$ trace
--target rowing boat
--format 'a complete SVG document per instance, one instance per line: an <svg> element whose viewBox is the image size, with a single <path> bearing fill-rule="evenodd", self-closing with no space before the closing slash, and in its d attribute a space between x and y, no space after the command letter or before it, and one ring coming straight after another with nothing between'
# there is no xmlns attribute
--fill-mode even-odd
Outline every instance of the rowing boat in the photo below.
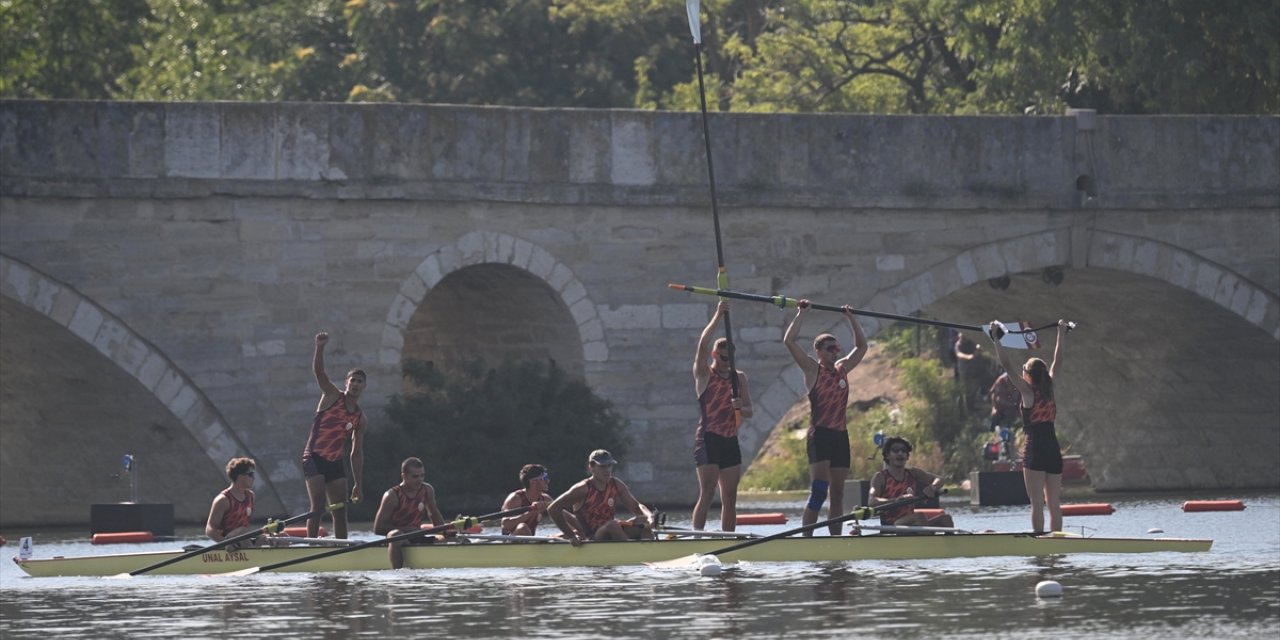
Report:
<svg viewBox="0 0 1280 640"><path fill-rule="evenodd" d="M1087 553L1201 552L1209 550L1213 540L1166 538L1123 538L1089 537L1059 533L1038 536L1028 533L975 533L896 536L886 535L786 538L735 552L731 560L751 562L837 562L867 560L935 559L998 556L1038 556ZM710 553L725 545L722 539L679 539L632 542L594 542L575 547L565 542L513 543L490 541L412 545L403 549L406 569L457 568L560 567L637 565L674 559L685 555ZM183 554L180 550L158 552L14 560L29 576L111 576L125 573ZM198 575L231 572L305 557L331 550L317 546L210 551L157 569L152 573ZM389 567L386 548L372 547L290 566L287 571L318 572L381 570Z"/></svg>

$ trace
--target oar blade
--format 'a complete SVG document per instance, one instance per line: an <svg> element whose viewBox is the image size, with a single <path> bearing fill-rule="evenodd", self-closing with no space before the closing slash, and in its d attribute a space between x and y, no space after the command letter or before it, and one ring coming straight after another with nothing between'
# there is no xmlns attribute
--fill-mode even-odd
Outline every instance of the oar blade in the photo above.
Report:
<svg viewBox="0 0 1280 640"><path fill-rule="evenodd" d="M680 557L665 561L651 562L647 562L646 564L649 568L679 570L694 568L700 566L701 560L706 554L691 554L689 555Z"/></svg>
<svg viewBox="0 0 1280 640"><path fill-rule="evenodd" d="M211 574L218 577L244 577L257 574L260 570L260 566L255 566L235 571L216 574Z"/></svg>

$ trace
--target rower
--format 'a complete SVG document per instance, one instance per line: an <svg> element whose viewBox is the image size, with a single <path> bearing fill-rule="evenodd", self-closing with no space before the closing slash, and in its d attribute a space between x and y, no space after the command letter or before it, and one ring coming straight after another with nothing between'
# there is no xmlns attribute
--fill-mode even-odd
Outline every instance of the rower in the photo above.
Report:
<svg viewBox="0 0 1280 640"><path fill-rule="evenodd" d="M230 481L230 486L218 494L212 502L205 529L206 535L215 542L246 533L251 530L250 521L253 511L255 494L252 489L255 479L256 461L243 456L230 459L226 466L226 474ZM248 546L260 546L265 542L265 538L256 538L241 544ZM239 545L226 546L227 551L235 550Z"/></svg>
<svg viewBox="0 0 1280 640"><path fill-rule="evenodd" d="M936 497L942 488L942 479L921 469L905 466L913 448L909 441L899 436L891 436L883 442L883 456L885 468L875 474L871 480L868 498L869 506L874 507L905 498L913 497L920 492L929 497ZM914 511L914 506L909 505L880 513L882 525L948 527L954 527L953 518L945 512L930 518Z"/></svg>
<svg viewBox="0 0 1280 640"><path fill-rule="evenodd" d="M576 546L587 540L623 540L652 539L654 514L650 508L638 502L624 483L613 476L613 469L617 462L608 450L598 449L590 454L588 462L589 477L577 483L550 504L548 513L567 538ZM615 508L619 503L637 517L626 523L615 519Z"/></svg>
<svg viewBox="0 0 1280 640"><path fill-rule="evenodd" d="M401 483L385 491L375 518L374 527L375 534L391 537L419 529L425 516L429 515L434 526L444 525L445 521L437 505L434 488L424 481L425 465L418 457L410 457L403 461L401 467ZM391 566L396 569L403 568L403 547L407 540L388 543L388 553Z"/></svg>
<svg viewBox="0 0 1280 640"><path fill-rule="evenodd" d="M501 508L503 511L527 506L531 508L524 513L501 519L501 531L505 535L533 536L553 498L547 492L549 485L549 474L542 464L527 464L519 471L519 478L523 488L508 495Z"/></svg>

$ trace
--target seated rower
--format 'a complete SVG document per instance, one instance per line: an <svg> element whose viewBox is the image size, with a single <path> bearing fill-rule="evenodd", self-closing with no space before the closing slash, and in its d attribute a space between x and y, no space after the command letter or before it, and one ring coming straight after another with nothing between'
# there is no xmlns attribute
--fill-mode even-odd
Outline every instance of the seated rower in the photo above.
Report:
<svg viewBox="0 0 1280 640"><path fill-rule="evenodd" d="M255 479L256 462L252 459L245 457L235 457L227 463L226 474L232 484L214 497L206 524L205 531L206 535L215 542L246 533L253 529L250 523L254 505L254 493L252 489ZM257 537L225 548L229 551L246 546L262 546L266 541L265 537Z"/></svg>
<svg viewBox="0 0 1280 640"><path fill-rule="evenodd" d="M425 466L418 457L409 457L402 462L401 483L384 492L373 526L375 534L389 537L419 529L425 516L429 515L433 525L438 526L447 524L436 503L434 488L424 481ZM392 568L398 569L404 567L403 546L407 541L402 540L388 544L389 557Z"/></svg>
<svg viewBox="0 0 1280 640"><path fill-rule="evenodd" d="M575 546L589 540L624 540L651 539L655 536L652 529L653 513L650 508L638 502L623 482L613 476L613 467L617 462L608 451L599 448L590 454L588 463L589 477L577 483L553 501L548 508L548 514L566 536ZM615 519L615 508L619 503L637 517L626 523Z"/></svg>
<svg viewBox="0 0 1280 640"><path fill-rule="evenodd" d="M872 508L895 501L916 496L918 491L929 497L936 497L942 488L942 479L920 469L905 466L913 446L904 438L894 436L886 439L883 444L883 457L886 467L875 474L871 480L868 501ZM915 511L914 506L908 505L880 513L881 525L954 527L953 517L945 513L929 518Z"/></svg>
<svg viewBox="0 0 1280 640"><path fill-rule="evenodd" d="M502 504L501 512L526 506L531 508L524 513L501 519L501 531L505 535L535 536L536 530L553 498L547 492L549 485L549 475L545 467L539 464L528 464L520 469L519 477L523 488L512 492Z"/></svg>

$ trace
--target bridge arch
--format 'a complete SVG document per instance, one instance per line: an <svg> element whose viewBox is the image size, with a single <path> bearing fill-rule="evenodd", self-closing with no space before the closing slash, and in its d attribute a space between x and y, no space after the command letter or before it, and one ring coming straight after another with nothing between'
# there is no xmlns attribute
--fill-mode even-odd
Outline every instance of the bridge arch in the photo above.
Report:
<svg viewBox="0 0 1280 640"><path fill-rule="evenodd" d="M576 330L576 357L564 364L568 370L582 376L582 369L576 362L606 362L610 356L597 306L571 268L557 260L546 250L529 241L503 233L488 231L472 231L427 256L402 283L386 317L379 356L381 365L397 366L405 354L407 337L419 306L448 279L475 272L476 267L497 266L507 268L496 272L491 269L486 272L510 283L530 278L545 284L567 311L567 316Z"/></svg>
<svg viewBox="0 0 1280 640"><path fill-rule="evenodd" d="M1206 299L1280 341L1280 297L1225 266L1194 253L1155 239L1108 231L1071 229L1063 226L966 249L920 273L872 295L868 301L856 306L903 315L919 311L969 286L1003 276L1032 272L1053 267L1071 267L1073 263L1082 269L1109 269L1154 278ZM756 404L756 417L743 427L742 442L752 458L789 409L806 394L801 373L796 365L787 365L768 383ZM864 317L859 320L869 337L893 321ZM830 323L814 332L839 330L844 322L833 316Z"/></svg>
<svg viewBox="0 0 1280 640"><path fill-rule="evenodd" d="M15 302L32 314L46 319L101 355L115 367L124 372L157 400L171 414L208 458L218 476L229 457L253 454L227 425L219 411L193 382L154 345L138 334L123 320L69 285L19 260L0 253L0 296ZM271 503L280 504L279 494L271 481L269 469L259 469L255 489L263 508L273 508ZM179 519L183 519L183 509L194 508L202 520L206 504L202 495L196 506L176 505ZM173 464L190 468L190 460Z"/></svg>

